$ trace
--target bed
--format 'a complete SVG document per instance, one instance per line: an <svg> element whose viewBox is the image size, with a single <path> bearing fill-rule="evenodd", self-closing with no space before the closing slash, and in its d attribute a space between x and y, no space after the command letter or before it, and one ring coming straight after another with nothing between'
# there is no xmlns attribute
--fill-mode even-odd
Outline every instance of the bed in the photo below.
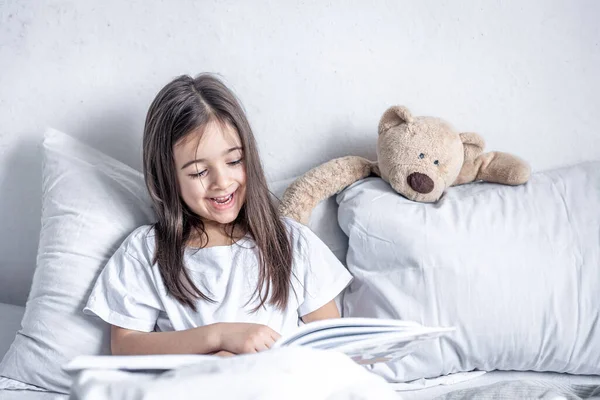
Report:
<svg viewBox="0 0 600 400"><path fill-rule="evenodd" d="M600 221L600 165L592 162L537 174L528 185L516 189L488 184L474 184L452 190L434 207L406 201L378 178L367 178L317 206L308 225L348 267L355 279L338 302L344 315L407 319L431 325L458 325L459 335L416 351L398 362L361 367L347 359L311 354L308 349L261 364L271 379L282 373L282 365L299 368L301 358L310 366L287 375L288 386L306 387L299 379L305 374L314 374L312 379L335 378L340 385L331 387L359 398L387 397L411 399L513 396L536 398L590 398L598 395L600 359L598 341L598 235ZM186 380L173 380L173 376L207 380L206 365L159 375L91 369L68 375L62 367L78 355L110 354L106 324L80 313L86 297L103 264L129 231L153 218L141 174L58 130L47 130L44 142L44 201L38 263L27 306L0 305L0 348L4 354L0 370L0 399L35 399L92 397L87 390L116 393L118 387L135 388L139 382L142 395L148 379L186 392ZM215 366L225 383L257 370L258 361L236 358ZM499 217L489 209L503 210L502 230L489 222ZM459 243L471 240L475 242L478 252L461 250ZM244 381L262 391L271 387L255 378ZM280 195L290 180L271 184L273 193ZM516 254L522 260L518 268L506 269L507 262ZM500 290L510 282L513 298ZM376 212L391 208L406 211L389 214ZM528 247L522 247L523 240L513 238L528 237ZM489 243L504 243L500 251ZM392 221L395 234L390 234L388 221ZM503 303L485 302L503 297ZM324 392L314 391L309 397L314 398ZM427 242L417 239L427 232Z"/></svg>

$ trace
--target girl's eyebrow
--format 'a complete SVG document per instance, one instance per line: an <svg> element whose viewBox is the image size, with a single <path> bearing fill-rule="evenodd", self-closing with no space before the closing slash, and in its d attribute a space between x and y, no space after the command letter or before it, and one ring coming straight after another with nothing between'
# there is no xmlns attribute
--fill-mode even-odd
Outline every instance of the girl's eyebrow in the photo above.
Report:
<svg viewBox="0 0 600 400"><path fill-rule="evenodd" d="M185 163L181 168L182 170L193 164L198 163L204 162L207 160L203 159L195 159L197 160L192 160ZM234 147L229 149L224 152L223 152L222 156L224 156L236 150L242 150L242 147L237 146L239 147Z"/></svg>

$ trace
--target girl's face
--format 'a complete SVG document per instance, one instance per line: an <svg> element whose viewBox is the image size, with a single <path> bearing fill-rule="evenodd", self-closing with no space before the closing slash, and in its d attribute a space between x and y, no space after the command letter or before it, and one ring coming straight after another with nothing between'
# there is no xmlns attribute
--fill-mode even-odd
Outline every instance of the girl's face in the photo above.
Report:
<svg viewBox="0 0 600 400"><path fill-rule="evenodd" d="M182 198L186 205L203 220L207 228L218 228L223 224L228 224L234 221L238 215L245 201L246 185L246 177L241 140L236 130L227 124L221 124L217 121L208 123L198 143L198 132L193 132L174 145L173 151L177 173L177 178Z"/></svg>

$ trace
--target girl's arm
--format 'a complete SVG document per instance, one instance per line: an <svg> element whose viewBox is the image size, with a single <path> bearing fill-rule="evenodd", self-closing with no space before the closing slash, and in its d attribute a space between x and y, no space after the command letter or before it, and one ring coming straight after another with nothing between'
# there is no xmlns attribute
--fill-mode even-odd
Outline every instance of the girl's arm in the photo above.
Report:
<svg viewBox="0 0 600 400"><path fill-rule="evenodd" d="M229 353L237 354L258 352L270 348L276 340L281 336L266 325L247 323L217 323L181 331L163 332L142 332L111 325L111 350L113 355L171 354L212 354L225 355Z"/></svg>
<svg viewBox="0 0 600 400"><path fill-rule="evenodd" d="M332 300L326 304L318 309L301 317L304 323L307 323L323 319L340 318L340 314L336 304L334 300Z"/></svg>
<svg viewBox="0 0 600 400"><path fill-rule="evenodd" d="M219 351L218 327L215 324L182 331L164 332L143 332L127 329L112 325L111 328L111 350L113 355L132 355L155 354L207 354Z"/></svg>

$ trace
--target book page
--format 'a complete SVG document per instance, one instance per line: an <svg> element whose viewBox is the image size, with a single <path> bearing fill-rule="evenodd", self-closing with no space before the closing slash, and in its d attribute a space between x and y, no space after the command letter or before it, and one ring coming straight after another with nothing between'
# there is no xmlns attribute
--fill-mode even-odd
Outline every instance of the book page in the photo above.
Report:
<svg viewBox="0 0 600 400"><path fill-rule="evenodd" d="M417 328L422 326L415 322L408 321L371 318L338 318L334 319L329 319L312 322L302 326L296 331L291 334L281 338L274 346L279 347L289 345L300 339L300 338L315 332L320 332L321 337L336 337L349 334L368 333L373 333L387 331L397 331Z"/></svg>
<svg viewBox="0 0 600 400"><path fill-rule="evenodd" d="M450 327L426 327L411 321L368 318L339 318L312 322L301 327L295 332L279 340L273 347L294 346L304 346L319 349L333 350L342 352L361 364L387 361L403 357L412 352L417 345L425 341L434 339L451 333L456 328Z"/></svg>

